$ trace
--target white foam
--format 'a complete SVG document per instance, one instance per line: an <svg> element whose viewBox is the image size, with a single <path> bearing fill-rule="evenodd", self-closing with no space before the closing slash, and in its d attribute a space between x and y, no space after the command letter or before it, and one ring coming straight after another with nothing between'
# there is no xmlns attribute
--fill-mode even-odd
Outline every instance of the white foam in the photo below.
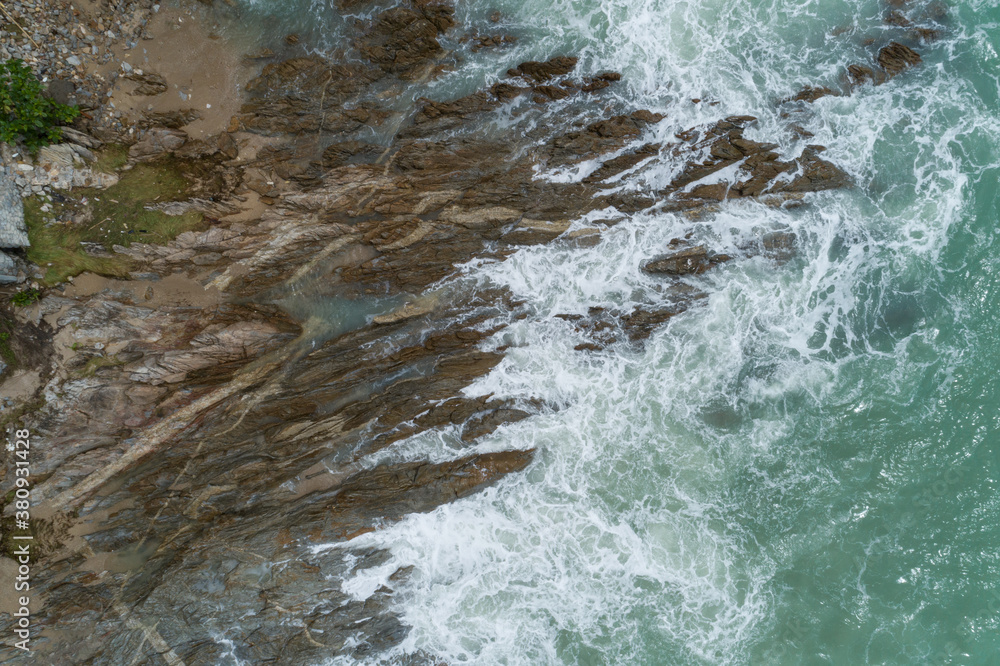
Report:
<svg viewBox="0 0 1000 666"><path fill-rule="evenodd" d="M387 548L390 561L344 582L344 591L362 599L383 584L396 588L397 609L413 630L396 653L426 652L449 663L497 664L610 663L798 663L794 655L762 661L784 590L772 580L776 571L824 546L836 522L804 533L796 523L795 502L819 506L832 502L840 478L816 452L822 433L802 432L808 416L820 409L867 410L855 377L877 376L884 398L905 403L932 364L946 377L962 346L924 351L935 335L934 319L962 319L961 305L936 301L932 267L968 208L968 185L997 159L965 154L962 140L975 135L995 148L1000 122L950 66L948 39L924 51L925 66L878 87L863 87L849 97L824 97L795 117L855 181L855 189L810 195L808 207L785 211L754 202L730 202L696 224L671 214L637 213L604 232L596 247L573 248L557 243L523 249L502 263L470 263L460 281L507 288L531 307L531 317L511 323L492 344L511 345L503 362L467 392L517 400L541 399L554 410L496 431L472 450L536 447L533 466L485 491L355 539L348 546ZM833 84L847 64L868 58L858 39L832 38L832 31L860 15L859 25L878 20L880 4L773 1L762 3L544 0L497 5L535 33L506 56L513 60L580 52L583 71L625 70L619 91L631 104L665 111L669 118L652 130L663 141L676 131L735 113L760 117L750 136L801 149L775 103L806 85ZM592 305L626 312L636 306L656 308L672 298L662 279L643 274L641 264L692 227L697 241L739 257L747 242L776 227L796 233L798 256L780 267L767 257L741 258L688 281L711 295L655 333L642 347L621 342L595 354L573 350L588 337L555 314L585 314ZM422 433L381 454L377 460L454 458L456 431ZM663 153L641 173L624 177L621 188L655 188L669 182L680 166ZM396 567L415 566L406 584L388 581ZM597 165L545 176L579 180ZM992 60L980 35L959 36ZM854 602L865 613L868 592L859 581ZM720 104L690 104L692 96Z"/></svg>

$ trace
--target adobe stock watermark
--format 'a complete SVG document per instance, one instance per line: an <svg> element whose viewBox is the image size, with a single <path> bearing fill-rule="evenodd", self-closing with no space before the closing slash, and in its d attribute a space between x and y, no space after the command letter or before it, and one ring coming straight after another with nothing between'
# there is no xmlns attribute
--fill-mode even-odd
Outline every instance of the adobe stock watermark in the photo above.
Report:
<svg viewBox="0 0 1000 666"><path fill-rule="evenodd" d="M957 490L968 482L972 470L967 462L962 463L951 466L934 482L922 488L912 499L910 508L900 517L899 524L904 527L914 525L923 520L935 504L944 498L954 496Z"/></svg>
<svg viewBox="0 0 1000 666"><path fill-rule="evenodd" d="M7 445L12 451L14 463L14 530L11 536L12 550L11 554L17 566L13 594L16 609L13 614L14 620L15 647L25 651L30 651L31 619L29 607L30 603L30 581L33 538L30 513L31 505L30 464L30 432L25 429L15 430L13 443Z"/></svg>
<svg viewBox="0 0 1000 666"><path fill-rule="evenodd" d="M876 532L866 552L857 554L841 565L835 575L842 583L846 592L855 587L860 594L866 594L866 573L870 557L874 555L890 556L897 547L892 535L909 535L909 539L922 532L918 528L932 518L935 511L951 511L964 490L975 487L978 473L996 476L964 460L944 468L936 479L930 483L921 485L902 498L902 503L887 509L894 513ZM975 612L951 612L952 619L928 631L935 635L934 644L929 653L921 657L921 662L933 666L947 666L967 662L971 650L984 634L994 631L1000 617L1000 589L982 589L979 604L971 595L961 604L966 608L973 608ZM803 657L802 650L808 646L817 628L807 617L794 617L775 627L766 657L772 663L798 663Z"/></svg>
<svg viewBox="0 0 1000 666"><path fill-rule="evenodd" d="M932 666L946 666L950 664L963 663L969 656L970 642L974 641L977 635L977 628L980 632L1000 618L1000 589L983 589L984 600L978 604L978 610L974 613L961 615L953 626L944 625L944 636L949 638L945 644L928 656L926 663ZM901 527L913 527L926 520L933 507L944 499L956 497L962 489L976 487L973 470L966 461L949 467L934 483L924 487L913 499L910 510L903 515L900 522ZM987 460L993 462L996 457L990 456Z"/></svg>

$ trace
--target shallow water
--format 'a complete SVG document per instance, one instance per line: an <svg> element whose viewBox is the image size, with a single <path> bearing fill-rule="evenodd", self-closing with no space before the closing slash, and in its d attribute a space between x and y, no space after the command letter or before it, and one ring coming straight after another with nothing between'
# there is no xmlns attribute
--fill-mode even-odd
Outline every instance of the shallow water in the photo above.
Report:
<svg viewBox="0 0 1000 666"><path fill-rule="evenodd" d="M511 51L467 55L465 66L418 91L440 98L458 96L492 81L518 61L578 53L581 74L613 69L625 74L616 89L623 106L667 113L651 140L735 113L758 116L754 139L778 141L793 156L804 146L789 127L800 123L854 179L854 189L811 195L804 207L784 211L753 202L730 202L694 225L695 237L717 251L738 254L740 245L768 230L789 229L797 234L796 258L780 266L762 256L731 262L689 281L711 293L706 301L670 321L641 347L622 343L592 354L573 351L585 339L556 314L666 302L664 283L639 271L640 264L690 228L691 221L667 213L624 216L592 249L550 245L524 249L504 262L470 265L457 280L464 287L505 286L531 305L533 316L510 324L491 344L512 346L505 360L469 392L548 403L551 411L500 430L477 445L478 450L538 447L534 465L490 490L351 541L390 549L392 560L343 583L346 591L362 599L383 584L394 588L399 610L413 630L397 652L421 651L455 664L991 664L1000 652L1000 404L996 378L1000 369L1000 231L997 220L1000 161L1000 8L982 0L947 3L940 40L918 46L925 63L882 86L861 88L849 97L825 97L784 119L777 103L807 85L835 86L849 63L869 63L878 47L905 34L880 20L887 7L879 1L761 0L750 2L635 0L507 0L459 6L460 23L483 25L494 8L505 14L500 29L521 38ZM280 31L314 30L336 42L337 11L322 3L283 4L259 0L250 16L281 15ZM393 459L452 458L455 434L424 433L383 454ZM649 172L624 178L624 188L652 188L669 182L674 165L664 161ZM937 15L933 3L907 4L909 16ZM405 584L388 581L389 574L408 564L416 568ZM499 115L496 124L518 126L519 120ZM570 180L586 173L541 174Z"/></svg>

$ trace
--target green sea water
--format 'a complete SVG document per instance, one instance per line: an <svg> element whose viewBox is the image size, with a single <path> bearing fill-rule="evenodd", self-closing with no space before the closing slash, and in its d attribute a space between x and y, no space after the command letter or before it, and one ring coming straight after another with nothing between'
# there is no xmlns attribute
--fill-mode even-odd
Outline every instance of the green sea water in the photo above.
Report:
<svg viewBox="0 0 1000 666"><path fill-rule="evenodd" d="M488 491L358 538L349 545L389 548L392 559L343 583L359 599L388 584L411 631L401 648L372 662L419 652L459 664L1000 664L1000 7L984 0L909 1L901 9L914 23L938 31L938 39L922 43L882 18L891 8L879 0L504 0L460 2L460 21L518 35L517 47L501 53L464 54L463 67L411 93L451 98L490 83L518 61L579 54L579 72L622 71L615 104L667 114L644 141L670 141L674 132L736 113L758 116L752 138L777 141L792 156L807 143L826 145L825 157L852 175L852 189L811 195L806 206L788 210L734 201L696 222L663 212L624 215L593 249L554 245L526 248L502 263L470 265L455 282L462 287L504 286L531 305L532 317L511 323L490 344L511 346L503 363L469 393L544 400L552 409L489 436L476 450L538 447L535 464ZM638 267L687 230L716 251L738 254L745 241L774 228L796 233L796 258L780 266L763 257L740 259L691 280L711 297L658 331L643 347L621 343L597 354L573 351L584 338L556 314L664 303L670 292ZM896 39L915 46L924 63L885 84L799 106L778 103L808 85L838 86L848 64L870 64L879 47ZM324 4L280 5L261 2L243 9L261 22L280 15L282 31L314 30L335 45L342 14ZM391 459L453 458L457 433L419 435L384 454ZM677 166L664 156L654 167L621 180L621 188L650 191L669 183ZM501 110L495 122L514 133L538 122L569 125L556 105L540 120ZM414 566L405 584L388 579L399 567ZM539 174L568 181L587 175L580 172ZM499 29L485 20L496 8L504 14ZM798 139L795 123L815 136Z"/></svg>

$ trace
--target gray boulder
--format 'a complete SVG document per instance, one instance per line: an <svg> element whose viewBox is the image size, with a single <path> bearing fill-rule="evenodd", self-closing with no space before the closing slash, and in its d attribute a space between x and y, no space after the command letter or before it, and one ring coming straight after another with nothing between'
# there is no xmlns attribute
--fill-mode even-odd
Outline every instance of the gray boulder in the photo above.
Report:
<svg viewBox="0 0 1000 666"><path fill-rule="evenodd" d="M27 247L29 243L27 231L25 224L22 202L16 187L12 180L5 170L0 169L0 248L16 248Z"/></svg>
<svg viewBox="0 0 1000 666"><path fill-rule="evenodd" d="M18 266L13 257L0 250L0 285L16 283L18 280Z"/></svg>

